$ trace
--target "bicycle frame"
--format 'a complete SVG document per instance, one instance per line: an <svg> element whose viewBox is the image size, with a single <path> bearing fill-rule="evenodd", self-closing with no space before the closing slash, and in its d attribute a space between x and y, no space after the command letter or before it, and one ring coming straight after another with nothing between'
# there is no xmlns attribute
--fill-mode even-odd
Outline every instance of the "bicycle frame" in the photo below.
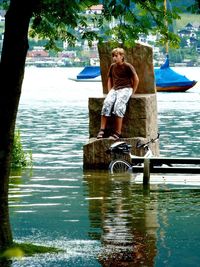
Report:
<svg viewBox="0 0 200 267"><path fill-rule="evenodd" d="M137 148L143 148L145 152L143 156L145 158L152 157L153 155L153 153L150 147L149 148L150 143L154 143L157 139L152 139L152 140L148 142L143 145L142 145L139 147L136 145ZM130 153L129 155L130 155L131 160L134 160L132 159L137 158L141 156L137 156Z"/></svg>
<svg viewBox="0 0 200 267"><path fill-rule="evenodd" d="M153 139L152 139L149 141L143 144L142 145L139 141L136 145L136 147L139 148L144 148L145 153L143 157L147 158L153 156L153 153L149 145L152 143L156 143L154 142L158 141L160 134L158 133L157 137ZM130 155L132 159L133 156L134 155Z"/></svg>
<svg viewBox="0 0 200 267"><path fill-rule="evenodd" d="M110 146L110 148L106 151L109 153L114 155L115 157L115 159L111 161L109 165L109 169L111 173L120 172L124 172L129 171L137 164L134 164L134 159L139 158L141 157L133 154L131 154L131 145L127 144L128 143L121 141L123 142L118 141L120 142L116 142ZM150 144L156 142L159 138L159 133L156 138L152 139L149 141L143 144L139 142L136 145L137 148L143 148L145 152L144 156L143 157L147 158L153 156L153 153L151 149L150 148ZM121 155L126 155L128 154L131 160L131 164L129 163L125 160L119 157Z"/></svg>
<svg viewBox="0 0 200 267"><path fill-rule="evenodd" d="M119 155L127 154L129 155L131 159L136 157L140 157L133 154L131 154L131 148L132 146L123 141L120 141L113 143L107 151L107 153L113 154L116 155L116 154ZM143 157L148 157L153 156L153 153L149 146L152 143L156 142L159 138L159 132L157 136L157 137L145 143L140 143L140 141L137 142L136 147L137 148L141 149L142 148L144 149L145 153Z"/></svg>

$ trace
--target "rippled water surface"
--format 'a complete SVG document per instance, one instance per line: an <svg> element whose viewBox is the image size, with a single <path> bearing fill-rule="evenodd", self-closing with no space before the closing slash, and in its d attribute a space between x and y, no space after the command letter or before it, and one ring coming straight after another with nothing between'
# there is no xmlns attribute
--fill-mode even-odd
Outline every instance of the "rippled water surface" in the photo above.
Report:
<svg viewBox="0 0 200 267"><path fill-rule="evenodd" d="M69 76L74 76L81 69L59 68L27 68L24 81L17 121L17 126L20 130L25 149L33 151L33 168L21 172L13 172L10 179L10 208L11 220L14 238L18 242L26 242L57 247L63 249L61 253L53 254L39 255L21 260L13 260L10 266L31 266L35 267L46 266L73 266L77 267L104 266L198 266L200 259L199 253L200 241L199 223L200 219L200 176L189 176L153 177L154 181L145 191L133 175L111 176L105 171L83 171L83 146L88 140L88 96L102 96L101 83L78 83L68 80ZM158 116L159 130L161 135L160 146L161 154L165 156L189 156L199 157L200 139L200 119L199 115L200 87L198 83L194 88L185 93L158 93ZM187 71L189 78L198 79L199 68L181 68L180 72Z"/></svg>

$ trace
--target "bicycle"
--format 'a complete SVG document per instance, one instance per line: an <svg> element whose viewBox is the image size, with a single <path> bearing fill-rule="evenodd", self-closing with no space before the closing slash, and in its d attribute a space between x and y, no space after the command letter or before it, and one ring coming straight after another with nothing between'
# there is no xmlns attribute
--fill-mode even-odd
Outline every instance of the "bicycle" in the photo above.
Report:
<svg viewBox="0 0 200 267"><path fill-rule="evenodd" d="M111 173L131 172L133 167L139 164L134 164L134 159L140 157L133 154L131 154L131 148L132 146L123 141L118 141L111 145L107 152L108 153L112 155L114 155L114 159L110 162L109 167L110 174ZM153 153L150 147L150 144L155 142L159 140L159 132L157 136L157 137L143 144L139 141L136 144L136 148L145 150L144 151L144 158L152 157ZM130 158L131 164L127 161L121 158L120 159L121 155L128 155Z"/></svg>

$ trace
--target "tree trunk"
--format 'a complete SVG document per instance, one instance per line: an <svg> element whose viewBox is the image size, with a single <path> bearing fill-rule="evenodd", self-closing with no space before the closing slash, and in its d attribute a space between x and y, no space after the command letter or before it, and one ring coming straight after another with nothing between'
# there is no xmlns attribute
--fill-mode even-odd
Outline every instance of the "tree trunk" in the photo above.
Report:
<svg viewBox="0 0 200 267"><path fill-rule="evenodd" d="M17 113L24 73L26 55L28 48L28 41L27 37L29 24L33 8L32 1L22 0L11 0L10 5L5 18L5 32L0 67L0 83L1 87L0 92L0 250L3 250L11 245L13 241L9 218L8 196L10 165L10 161Z"/></svg>

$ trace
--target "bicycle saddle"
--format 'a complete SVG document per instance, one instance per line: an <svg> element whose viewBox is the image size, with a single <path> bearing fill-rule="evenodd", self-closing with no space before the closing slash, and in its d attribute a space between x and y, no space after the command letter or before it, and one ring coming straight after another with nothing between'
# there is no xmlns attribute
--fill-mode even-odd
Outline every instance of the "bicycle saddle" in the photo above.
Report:
<svg viewBox="0 0 200 267"><path fill-rule="evenodd" d="M106 152L109 153L124 154L125 154L129 153L132 146L126 143L127 142L120 141L118 142L113 143L110 147Z"/></svg>

